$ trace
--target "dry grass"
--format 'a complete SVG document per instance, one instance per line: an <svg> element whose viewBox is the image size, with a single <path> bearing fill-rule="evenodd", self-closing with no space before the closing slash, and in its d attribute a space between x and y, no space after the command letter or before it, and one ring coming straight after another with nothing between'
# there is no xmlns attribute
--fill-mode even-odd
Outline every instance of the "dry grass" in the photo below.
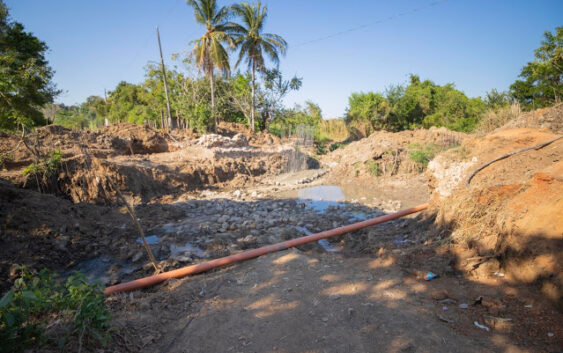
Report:
<svg viewBox="0 0 563 353"><path fill-rule="evenodd" d="M320 131L320 135L331 141L335 141L339 142L347 140L350 136L344 119L331 119L329 120L322 120L319 126Z"/></svg>
<svg viewBox="0 0 563 353"><path fill-rule="evenodd" d="M477 190L461 190L455 195L443 201L436 218L436 225L443 235L450 235L447 237L450 242L470 248L480 239L491 236L497 236L502 233L502 227L504 219L502 210L507 199L502 193L498 194L494 189Z"/></svg>
<svg viewBox="0 0 563 353"><path fill-rule="evenodd" d="M491 109L485 113L483 115L475 131L479 136L484 135L493 131L501 127L507 123L511 120L517 117L521 114L521 110L520 105L517 101L509 106L495 110Z"/></svg>

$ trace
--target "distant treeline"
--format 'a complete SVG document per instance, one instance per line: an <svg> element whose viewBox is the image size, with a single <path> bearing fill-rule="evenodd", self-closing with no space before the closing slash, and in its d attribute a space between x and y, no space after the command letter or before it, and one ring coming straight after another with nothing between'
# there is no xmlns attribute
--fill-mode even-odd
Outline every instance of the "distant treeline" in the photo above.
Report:
<svg viewBox="0 0 563 353"><path fill-rule="evenodd" d="M562 53L563 27L558 27L554 34L547 32L540 48L536 49L536 59L523 68L519 80L513 83L507 92L492 90L483 97L469 98L452 83L439 85L430 80L422 80L416 75L411 75L408 83L391 86L383 92L361 92L351 94L344 119L350 133L359 137L381 129L393 131L422 127L443 126L453 130L468 132L473 131L487 112L505 107L518 102L524 111L552 105L562 100ZM50 107L49 120L59 124L75 128L100 127L106 118L109 122L129 121L137 123L148 123L158 127L166 126L165 111L165 99L160 68L153 64L147 65L145 81L139 84L121 83L104 99L100 97L90 97L80 106L66 107L62 106ZM301 86L301 79L296 77L286 81L276 69L261 73L256 84L256 129L267 129L279 135L300 124L311 125L319 128L323 117L318 105L309 101L303 106L284 107L281 103L285 95ZM193 66L186 62L191 69L183 73L170 69L167 74L170 91L173 115L180 127L188 127L200 131L209 131L213 125L210 108L210 90L209 81L195 73ZM246 73L237 73L231 76L215 77L215 101L217 118L222 121L248 123L251 106L251 76Z"/></svg>
<svg viewBox="0 0 563 353"><path fill-rule="evenodd" d="M0 129L13 130L50 123L54 123L73 128L99 128L107 123L128 122L151 125L156 128L189 128L201 132L213 130L219 121L246 123L252 130L267 130L280 135L300 125L314 126L318 138L326 140L330 130L342 135L342 123L325 123L319 106L307 100L304 106L285 107L282 100L290 91L300 89L303 80L298 77L284 78L278 68L267 68L265 58L276 65L287 48L286 40L275 34L262 32L268 9L259 3L241 3L219 8L215 0L188 0L188 5L193 8L195 20L205 28L204 34L193 42L194 46L187 56L173 58L181 63L180 67L165 67L170 101L170 117L167 108L162 66L150 62L146 68L144 81L138 84L122 82L103 96L89 96L84 103L71 106L51 103L60 92L52 83L53 72L45 58L46 44L24 29L23 25L10 19L7 6L0 0ZM546 32L539 48L535 52L535 59L524 66L519 76L507 92L491 91L481 98L469 98L452 83L441 85L413 74L408 83L391 86L384 92L360 92L350 95L344 120L350 133L359 136L381 129L396 131L421 127L444 126L452 130L469 132L475 129L487 113L517 102L525 110L548 106L559 102L563 94L563 27L557 27L553 33ZM247 69L231 72L229 52L237 52L236 68L243 62Z"/></svg>

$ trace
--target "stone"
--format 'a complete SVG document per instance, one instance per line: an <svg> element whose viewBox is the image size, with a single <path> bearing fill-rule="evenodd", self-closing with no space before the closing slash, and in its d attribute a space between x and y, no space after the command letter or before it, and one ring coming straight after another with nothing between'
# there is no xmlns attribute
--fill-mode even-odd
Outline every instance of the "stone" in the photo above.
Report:
<svg viewBox="0 0 563 353"><path fill-rule="evenodd" d="M140 260L143 256L144 252L140 250L136 252L132 257L132 262L136 262Z"/></svg>
<svg viewBox="0 0 563 353"><path fill-rule="evenodd" d="M63 236L59 238L56 245L58 249L62 250L66 250L67 247L69 242L70 238L69 236Z"/></svg>

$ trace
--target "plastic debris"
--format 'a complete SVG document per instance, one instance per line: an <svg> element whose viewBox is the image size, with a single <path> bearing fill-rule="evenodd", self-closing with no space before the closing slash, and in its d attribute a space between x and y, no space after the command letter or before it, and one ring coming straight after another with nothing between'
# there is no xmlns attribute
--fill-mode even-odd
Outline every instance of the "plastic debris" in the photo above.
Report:
<svg viewBox="0 0 563 353"><path fill-rule="evenodd" d="M487 319L494 320L500 322L509 322L513 320L510 318L504 318L492 316L486 315L483 316L487 318Z"/></svg>
<svg viewBox="0 0 563 353"><path fill-rule="evenodd" d="M468 308L468 304L464 303L463 303L458 306L462 309L466 309Z"/></svg>
<svg viewBox="0 0 563 353"><path fill-rule="evenodd" d="M534 306L532 304L528 304L528 305L523 306L527 308L531 308Z"/></svg>
<svg viewBox="0 0 563 353"><path fill-rule="evenodd" d="M474 321L474 325L479 328L488 331L486 332L490 332L490 328L477 322L478 321Z"/></svg>
<svg viewBox="0 0 563 353"><path fill-rule="evenodd" d="M554 333L550 332L547 333L548 337L553 337L554 335Z"/></svg>
<svg viewBox="0 0 563 353"><path fill-rule="evenodd" d="M443 311L447 311L448 309L448 307L447 306L443 306L442 309Z"/></svg>
<svg viewBox="0 0 563 353"><path fill-rule="evenodd" d="M447 299L439 300L440 303L445 304L455 304L457 301L453 299L449 298L445 298Z"/></svg>
<svg viewBox="0 0 563 353"><path fill-rule="evenodd" d="M429 281L434 279L439 276L437 275L432 272L428 272L424 277L424 280Z"/></svg>
<svg viewBox="0 0 563 353"><path fill-rule="evenodd" d="M493 272L494 276L500 277L504 277L505 275L504 273L500 272L494 272L494 274Z"/></svg>

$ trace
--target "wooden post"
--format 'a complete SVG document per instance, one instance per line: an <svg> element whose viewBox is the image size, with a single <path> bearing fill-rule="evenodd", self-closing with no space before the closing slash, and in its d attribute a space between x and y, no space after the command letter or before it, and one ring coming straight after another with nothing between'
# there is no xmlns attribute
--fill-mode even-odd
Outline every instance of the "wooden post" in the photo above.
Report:
<svg viewBox="0 0 563 353"><path fill-rule="evenodd" d="M159 51L161 62L161 67L163 78L164 87L166 99L168 116L168 123L170 130L171 130L175 129L175 125L173 119L172 119L170 103L168 89L167 84L166 73L163 58L160 39L158 26L157 25L156 30L158 43L159 47Z"/></svg>

